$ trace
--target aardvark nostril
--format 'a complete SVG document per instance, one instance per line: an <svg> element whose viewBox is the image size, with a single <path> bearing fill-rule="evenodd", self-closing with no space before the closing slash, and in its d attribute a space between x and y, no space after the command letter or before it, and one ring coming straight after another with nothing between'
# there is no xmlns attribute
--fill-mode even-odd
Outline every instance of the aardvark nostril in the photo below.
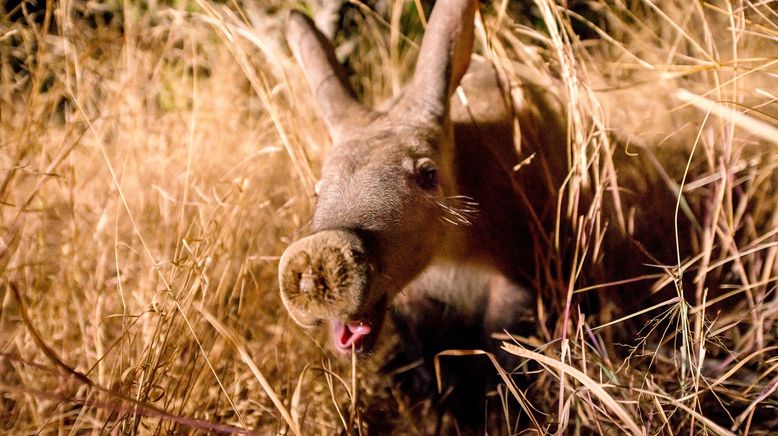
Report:
<svg viewBox="0 0 778 436"><path fill-rule="evenodd" d="M295 242L288 247L282 256L279 268L279 284L283 303L296 321L304 325L309 325L321 319L330 319L347 316L358 311L366 295L370 267L362 240L352 232L337 230L329 230L320 232Z"/></svg>
<svg viewBox="0 0 778 436"><path fill-rule="evenodd" d="M299 285L300 291L304 294L314 294L316 291L318 278L313 272L312 268L309 266L306 271L301 274Z"/></svg>

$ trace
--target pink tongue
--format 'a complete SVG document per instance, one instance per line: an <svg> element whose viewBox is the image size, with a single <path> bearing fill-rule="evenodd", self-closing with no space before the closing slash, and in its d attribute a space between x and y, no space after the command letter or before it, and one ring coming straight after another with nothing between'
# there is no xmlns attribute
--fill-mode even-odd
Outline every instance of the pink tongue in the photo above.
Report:
<svg viewBox="0 0 778 436"><path fill-rule="evenodd" d="M362 338L370 333L371 329L368 324L360 322L349 323L345 324L339 321L333 321L333 326L337 347L344 351L350 350L352 346L359 346Z"/></svg>

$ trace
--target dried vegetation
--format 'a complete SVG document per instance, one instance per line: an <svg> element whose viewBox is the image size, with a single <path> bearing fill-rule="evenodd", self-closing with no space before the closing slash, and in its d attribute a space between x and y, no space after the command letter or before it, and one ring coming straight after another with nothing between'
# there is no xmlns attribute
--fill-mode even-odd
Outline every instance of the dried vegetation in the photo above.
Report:
<svg viewBox="0 0 778 436"><path fill-rule="evenodd" d="M316 174L329 141L301 74L287 53L281 35L284 2L92 2L65 0L42 7L32 2L6 3L0 26L0 433L13 434L96 431L130 433L201 432L334 434L344 429L377 434L382 425L425 434L437 426L428 402L411 403L383 376L373 374L380 358L360 370L330 359L320 336L297 328L280 306L276 278L277 258L288 242L306 232ZM556 225L539 230L537 288L542 290L535 333L521 338L503 336L506 349L527 364L498 371L529 371L529 385L507 383L494 397L525 408L508 407L500 431L669 434L764 434L778 426L778 303L778 11L775 1L618 1L575 4L538 0L531 2L492 1L483 6L477 33L479 52L495 61L520 92L520 78L532 77L557 97L568 123L566 159L569 171L554 210ZM396 0L379 13L360 3L351 4L349 18L359 32L341 35L341 55L348 57L356 88L367 102L377 102L397 91L411 70L423 24L414 2ZM520 125L543 135L542 116Z"/></svg>

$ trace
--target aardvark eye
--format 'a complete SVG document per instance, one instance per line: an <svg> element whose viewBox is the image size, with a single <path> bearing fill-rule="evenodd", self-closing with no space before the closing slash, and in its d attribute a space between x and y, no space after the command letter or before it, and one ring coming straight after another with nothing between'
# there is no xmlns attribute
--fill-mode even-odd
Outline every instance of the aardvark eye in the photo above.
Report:
<svg viewBox="0 0 778 436"><path fill-rule="evenodd" d="M438 177L438 173L437 169L432 162L426 162L420 166L418 172L418 177L417 182L420 187L425 190L433 190L437 188L439 183Z"/></svg>

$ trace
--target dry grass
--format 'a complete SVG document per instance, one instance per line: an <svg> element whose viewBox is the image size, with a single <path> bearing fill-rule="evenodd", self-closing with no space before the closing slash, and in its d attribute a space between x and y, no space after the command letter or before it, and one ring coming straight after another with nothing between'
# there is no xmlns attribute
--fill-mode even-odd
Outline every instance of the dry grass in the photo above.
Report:
<svg viewBox="0 0 778 436"><path fill-rule="evenodd" d="M428 403L410 404L385 377L373 375L378 359L359 369L330 359L319 336L300 330L285 314L277 296L276 260L287 243L305 232L318 167L329 141L300 73L285 51L280 32L283 1L266 0L250 7L199 0L194 2L112 4L72 0L53 3L35 19L21 7L0 21L0 432L10 434L98 431L128 433L189 432L333 434L345 428L377 433L375 416L383 416L405 432L426 433L435 426ZM566 110L568 173L556 206L556 221L537 250L544 266L538 272L538 329L531 337L510 339L504 349L532 362L529 386L515 386L505 371L504 401L521 400L534 418L506 417L501 432L521 426L540 431L667 434L762 434L777 426L778 242L778 16L775 2L687 2L679 0L590 3L591 21L550 1L537 0L531 9L535 21L516 14L514 3L494 1L476 33L482 52L494 60L514 82L527 77L545 85ZM358 6L359 42L350 57L357 87L367 101L376 102L396 91L413 66L419 31L402 36L401 17L415 13L414 3L391 2L387 19ZM598 37L582 40L573 32L572 22ZM655 265L639 269L628 261L647 259Z"/></svg>

